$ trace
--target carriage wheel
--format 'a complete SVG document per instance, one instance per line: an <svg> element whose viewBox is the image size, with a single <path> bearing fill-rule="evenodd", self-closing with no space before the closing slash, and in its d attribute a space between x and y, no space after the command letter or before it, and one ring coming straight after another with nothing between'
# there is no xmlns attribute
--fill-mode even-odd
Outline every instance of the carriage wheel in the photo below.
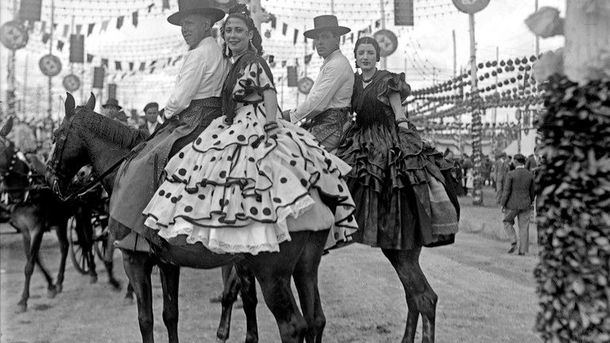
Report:
<svg viewBox="0 0 610 343"><path fill-rule="evenodd" d="M70 217L68 221L68 237L70 245L70 254L71 260L76 270L80 273L84 275L89 274L90 268L87 262L86 255L84 254L84 250L79 241L76 227L77 223L75 217Z"/></svg>
<svg viewBox="0 0 610 343"><path fill-rule="evenodd" d="M100 260L105 261L105 257L107 249L107 240L108 234L107 230L106 230L100 226L97 226L94 228L95 232L95 242L94 246L95 248L96 254Z"/></svg>

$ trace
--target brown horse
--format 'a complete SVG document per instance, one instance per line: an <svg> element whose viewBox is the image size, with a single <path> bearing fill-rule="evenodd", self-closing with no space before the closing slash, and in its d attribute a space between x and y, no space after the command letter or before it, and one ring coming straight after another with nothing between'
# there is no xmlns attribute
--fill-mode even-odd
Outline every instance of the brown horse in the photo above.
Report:
<svg viewBox="0 0 610 343"><path fill-rule="evenodd" d="M131 251L122 249L125 270L137 296L138 316L143 342L154 342L153 333L152 292L150 277L152 266L158 264L160 271L164 300L163 319L168 331L169 342L178 342L177 328L178 314L178 290L180 266L202 269L210 269L234 263L248 268L259 282L266 303L276 319L282 342L302 342L306 337L308 342L321 341L325 320L322 310L317 284L318 267L329 230L316 231L291 232L291 241L281 243L279 253L241 254L215 254L200 244L180 246L165 244L159 246L151 243L153 254ZM138 134L136 130L121 126L112 125L112 121L94 112L95 99L92 95L85 106L75 108L73 98L69 93L65 105L65 118L55 134L55 148L49 164L48 177L58 192L65 192L67 181L82 165L91 164L98 175L109 174L103 181L107 190L111 191L115 175L105 173L130 151L134 141L138 141ZM255 315L247 321L248 331L246 342L257 342L259 338L250 336L252 325L256 325L255 311L256 297L244 296L243 300L245 312ZM305 318L299 311L289 283L293 274Z"/></svg>

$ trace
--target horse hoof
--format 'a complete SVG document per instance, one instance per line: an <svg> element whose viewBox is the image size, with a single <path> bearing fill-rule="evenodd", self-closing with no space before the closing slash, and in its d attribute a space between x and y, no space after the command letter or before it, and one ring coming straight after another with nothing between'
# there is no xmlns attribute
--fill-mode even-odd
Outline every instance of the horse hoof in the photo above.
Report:
<svg viewBox="0 0 610 343"><path fill-rule="evenodd" d="M120 291L121 289L121 284L118 280L114 279L110 279L112 280L109 280L109 283L112 287L114 291Z"/></svg>
<svg viewBox="0 0 610 343"><path fill-rule="evenodd" d="M47 297L48 299L52 299L55 298L58 292L56 288L57 287L52 287L47 290Z"/></svg>
<svg viewBox="0 0 610 343"><path fill-rule="evenodd" d="M130 306L134 304L134 299L131 297L125 297L123 300L123 306Z"/></svg>
<svg viewBox="0 0 610 343"><path fill-rule="evenodd" d="M17 308L15 312L17 314L23 313L27 311L27 304L19 303L18 305L17 303Z"/></svg>
<svg viewBox="0 0 610 343"><path fill-rule="evenodd" d="M97 283L98 279L97 275L94 275L90 277L90 281L89 282L90 284L94 284Z"/></svg>
<svg viewBox="0 0 610 343"><path fill-rule="evenodd" d="M61 293L63 290L63 285L61 284L56 284L55 287L56 293Z"/></svg>

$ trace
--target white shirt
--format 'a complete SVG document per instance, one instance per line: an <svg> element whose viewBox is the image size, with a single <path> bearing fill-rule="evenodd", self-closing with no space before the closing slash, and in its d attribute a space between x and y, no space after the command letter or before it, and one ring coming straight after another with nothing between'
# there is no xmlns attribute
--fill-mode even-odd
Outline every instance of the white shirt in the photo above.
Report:
<svg viewBox="0 0 610 343"><path fill-rule="evenodd" d="M213 37L206 37L200 42L196 48L189 51L184 55L184 61L176 80L175 87L165 107L164 114L165 118L169 118L187 108L192 100L213 97L219 97L221 94L222 87L230 67L228 60L222 54L222 49Z"/></svg>
<svg viewBox="0 0 610 343"><path fill-rule="evenodd" d="M158 123L157 122L153 122L153 123L147 121L147 128L149 132L149 134L152 134L155 130L157 126Z"/></svg>
<svg viewBox="0 0 610 343"><path fill-rule="evenodd" d="M297 122L303 119L310 119L324 111L333 108L343 108L350 107L354 81L354 73L347 58L338 49L325 58L318 76L306 100L294 110L290 114L291 122Z"/></svg>

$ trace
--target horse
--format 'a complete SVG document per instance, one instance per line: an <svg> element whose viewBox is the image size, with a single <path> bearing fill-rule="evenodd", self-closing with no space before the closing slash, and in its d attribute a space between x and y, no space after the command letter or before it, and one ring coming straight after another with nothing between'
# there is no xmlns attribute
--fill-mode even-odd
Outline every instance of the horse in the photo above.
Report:
<svg viewBox="0 0 610 343"><path fill-rule="evenodd" d="M12 117L0 131L0 175L9 195L16 203L11 209L10 224L22 234L27 261L25 268L25 281L17 312L21 313L27 311L27 302L29 298L29 287L35 264L39 266L47 282L47 297L52 298L62 291L65 267L68 250L67 227L68 211L48 187L32 187L32 170L22 154L16 149L13 143L6 138L12 127ZM55 284L52 277L42 263L39 252L44 232L55 228L59 242L61 255L59 269Z"/></svg>
<svg viewBox="0 0 610 343"><path fill-rule="evenodd" d="M47 297L54 298L63 288L65 265L69 245L67 237L67 219L74 213L77 225L77 232L80 242L87 242L84 238L80 238L87 234L87 223L90 227L90 217L79 216L79 209L84 212L88 207L80 203L74 206L61 202L48 186L44 186L44 163L32 158L27 159L7 137L12 128L13 121L11 117L0 130L0 179L9 198L9 224L22 234L27 261L25 269L25 279L24 288L18 305L17 314L27 311L27 302L29 298L29 286L35 264L39 266L47 282ZM39 252L44 232L55 229L58 238L61 254L59 270L55 284L52 277L43 264ZM93 282L97 280L93 260L92 243L88 247L84 246L84 252L91 256L90 267L90 276ZM109 278L109 283L115 287L120 287L112 272L112 263L106 265Z"/></svg>
<svg viewBox="0 0 610 343"><path fill-rule="evenodd" d="M280 251L276 253L244 254L215 254L200 244L184 246L171 245L162 240L160 245L151 244L152 253L121 249L125 270L136 293L139 325L143 342L154 342L153 329L151 270L154 264L159 266L163 295L163 317L170 343L178 342L177 324L178 318L178 290L180 267L211 269L232 264L248 268L260 284L265 302L276 320L282 342L320 342L326 321L323 313L317 285L318 268L329 230L292 232L290 241L280 243ZM117 123L94 112L95 98L92 93L85 106L76 107L72 96L68 93L65 104L65 117L54 135L55 147L48 165L47 178L57 193L62 194L66 189L67 181L82 165L91 164L98 175L104 175L102 182L107 191L111 192L116 171L110 172L130 150L139 139L138 131ZM257 342L256 313L256 295L251 297L250 292L242 290L243 307L247 318L247 329L246 342ZM299 310L290 286L291 277L294 277L304 317ZM249 290L255 289L252 282Z"/></svg>

